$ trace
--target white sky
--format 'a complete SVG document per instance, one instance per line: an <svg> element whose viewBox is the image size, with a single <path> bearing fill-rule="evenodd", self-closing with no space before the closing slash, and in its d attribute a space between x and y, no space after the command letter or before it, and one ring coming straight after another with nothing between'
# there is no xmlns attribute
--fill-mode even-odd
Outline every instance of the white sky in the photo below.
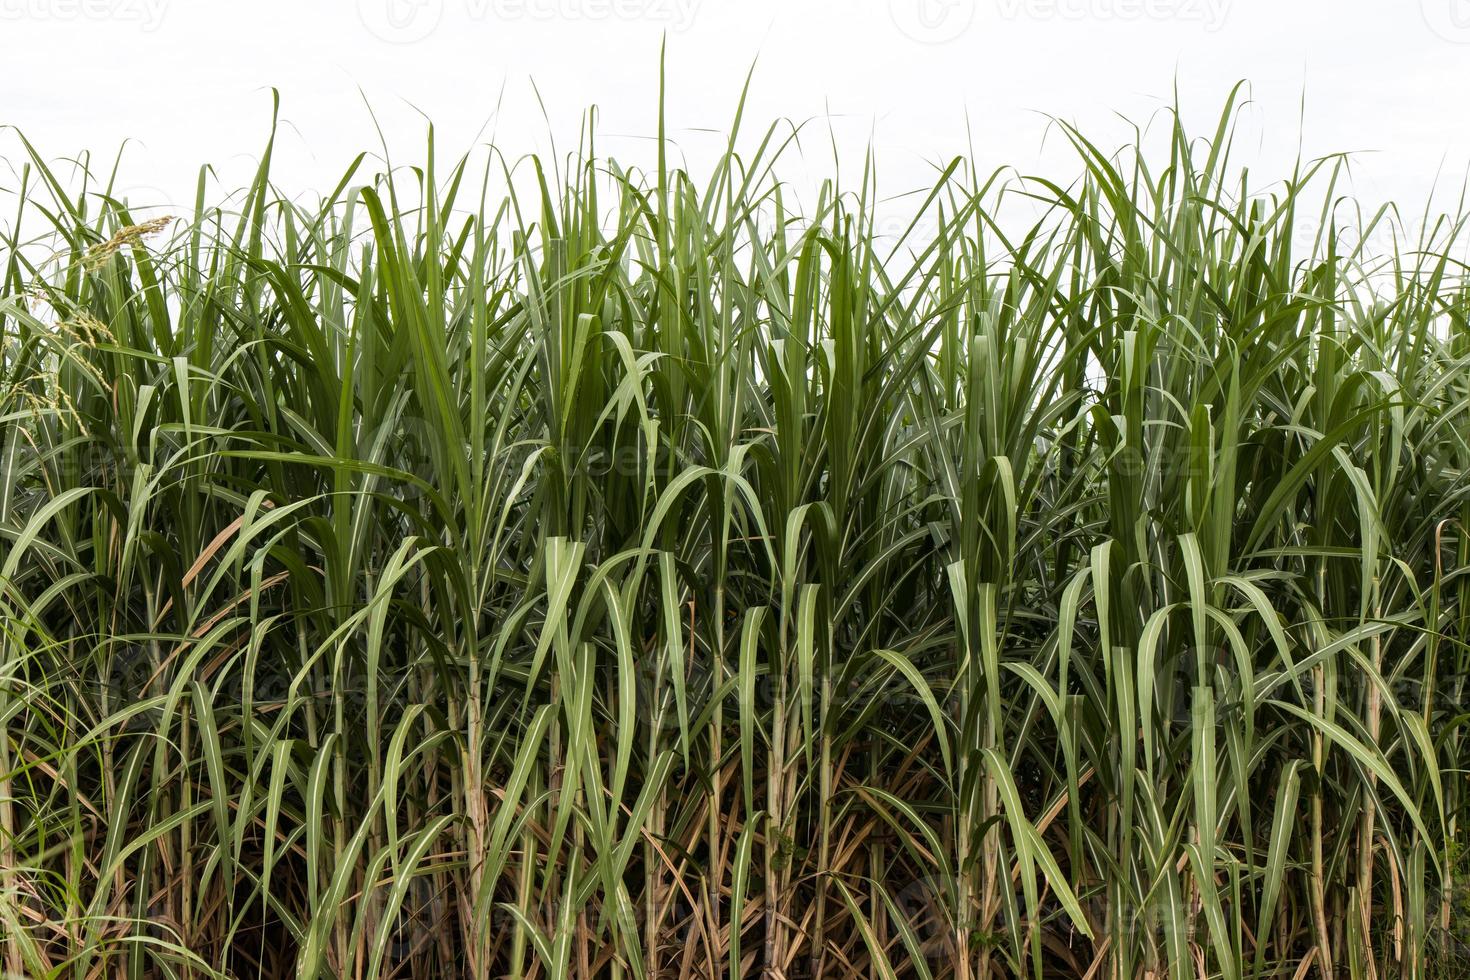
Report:
<svg viewBox="0 0 1470 980"><path fill-rule="evenodd" d="M646 161L656 118L658 48L668 34L670 132L693 159L717 147L748 68L757 63L747 116L752 132L778 117L825 118L853 158L871 138L880 151L880 188L891 195L923 184L932 162L965 151L971 137L980 162L1070 178L1076 168L1056 137L1042 151L1048 113L1080 124L1109 149L1128 138L1118 114L1144 122L1178 92L1196 134L1207 135L1233 81L1249 80L1251 101L1243 120L1257 182L1283 175L1301 141L1307 155L1356 149L1355 193L1371 202L1392 198L1416 212L1436 179L1450 206L1470 160L1470 0L701 0L136 0L0 0L0 122L17 126L51 158L89 149L106 157L128 139L122 185L157 200L189 201L198 164L215 163L228 183L243 180L266 135L272 85L282 90L284 127L276 176L288 189L327 191L354 154L377 143L363 95L374 105L400 163L421 152L424 114L436 121L443 156L467 149L487 121L507 155L546 149L548 131L568 150L585 106L599 106L603 149L634 163ZM809 174L830 168L825 119L818 119L803 148ZM17 160L14 137L0 134L0 157ZM544 98L550 123L542 116L531 82Z"/></svg>

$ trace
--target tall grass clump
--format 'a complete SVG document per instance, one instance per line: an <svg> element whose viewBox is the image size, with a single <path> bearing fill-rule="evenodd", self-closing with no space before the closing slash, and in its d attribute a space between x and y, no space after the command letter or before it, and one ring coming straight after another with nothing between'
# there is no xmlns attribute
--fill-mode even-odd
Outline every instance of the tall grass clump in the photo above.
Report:
<svg viewBox="0 0 1470 980"><path fill-rule="evenodd" d="M656 167L632 171L596 154L592 129L565 159L509 158L492 149L374 172L361 156L323 198L307 204L272 184L270 144L246 190L216 196L207 170L188 214L137 209L83 161L53 162L16 135L10 218L0 257L0 970L23 977L580 978L1409 978L1467 973L1467 678L1470 674L1470 314L1462 218L1445 216L1408 241L1396 210L1364 213L1340 193L1346 163L1330 156L1259 189L1231 159L1234 99L1209 139L1191 139L1173 114L1115 154L1058 123L1079 164L1071 181L981 174L964 158L941 169L899 235L882 234L873 172L797 200L778 175L800 127L740 138L702 175L674 167L662 130Z"/></svg>

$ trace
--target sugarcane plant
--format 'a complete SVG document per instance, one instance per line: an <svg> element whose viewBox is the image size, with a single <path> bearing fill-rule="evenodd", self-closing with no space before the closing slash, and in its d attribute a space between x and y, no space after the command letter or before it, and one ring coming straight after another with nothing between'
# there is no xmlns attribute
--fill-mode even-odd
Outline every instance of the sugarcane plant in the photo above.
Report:
<svg viewBox="0 0 1470 980"><path fill-rule="evenodd" d="M598 154L594 113L567 157L511 156L495 146L442 159L431 131L413 167L362 154L323 196L303 197L272 180L273 128L250 186L226 195L203 168L191 209L172 214L117 193L116 167L48 157L18 132L7 136L10 210L0 247L0 967L12 977L580 978L1446 977L1470 974L1466 763L1470 761L1470 314L1463 216L1364 209L1345 193L1347 158L1309 160L1262 189L1232 157L1238 89L1203 140L1169 112L1117 152L1056 121L1078 164L1071 179L984 172L964 155L942 165L922 194L881 197L872 155L855 183L799 193L782 174L809 128L784 122L748 135L737 108L724 153L699 174L682 167L660 112L655 161L630 167Z"/></svg>

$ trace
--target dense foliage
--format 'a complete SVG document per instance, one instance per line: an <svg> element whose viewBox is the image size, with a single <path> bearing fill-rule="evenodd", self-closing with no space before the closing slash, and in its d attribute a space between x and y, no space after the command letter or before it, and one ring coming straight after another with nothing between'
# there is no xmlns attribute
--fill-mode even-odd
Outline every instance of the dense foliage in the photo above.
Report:
<svg viewBox="0 0 1470 980"><path fill-rule="evenodd" d="M269 147L251 187L216 201L206 171L193 213L165 216L114 198L106 180L16 142L13 218L0 255L0 945L5 969L20 976L521 977L1366 977L1448 975L1466 965L1467 676L1470 672L1470 323L1457 218L1403 241L1395 211L1364 214L1338 195L1342 159L1316 160L1258 193L1229 160L1233 107L1209 140L1191 140L1171 116L1115 155L1059 124L1080 162L1075 182L981 174L957 159L926 194L880 205L870 173L796 206L776 163L800 135L789 125L737 140L702 180L668 163L629 172L583 146L556 162L484 152L375 174L364 156L325 199L308 205L273 186ZM898 206L915 216L894 236L875 217Z"/></svg>

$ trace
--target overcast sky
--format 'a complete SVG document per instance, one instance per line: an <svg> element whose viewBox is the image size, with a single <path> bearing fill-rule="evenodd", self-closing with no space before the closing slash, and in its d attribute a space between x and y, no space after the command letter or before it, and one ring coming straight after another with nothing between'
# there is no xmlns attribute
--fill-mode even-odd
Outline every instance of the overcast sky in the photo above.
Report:
<svg viewBox="0 0 1470 980"><path fill-rule="evenodd" d="M756 66L747 117L760 125L779 117L819 121L802 154L810 170L826 171L827 129L853 153L870 140L879 148L883 190L894 193L921 185L934 162L972 148L982 163L1072 175L1056 138L1043 145L1049 115L1076 122L1111 146L1128 137L1119 115L1145 122L1178 94L1189 121L1205 135L1234 81L1248 80L1251 102L1243 117L1246 146L1257 173L1279 176L1297 152L1358 151L1354 190L1369 201L1393 198L1417 209L1435 180L1452 199L1470 160L1470 0L468 0L0 0L0 122L16 125L50 157L86 150L109 154L129 139L123 184L164 199L188 200L199 163L215 163L228 181L243 176L266 136L272 85L282 91L284 131L277 177L288 189L327 189L355 153L376 143L369 101L401 160L421 147L424 115L435 119L444 151L466 149L486 123L508 155L574 142L583 108L598 105L605 148L622 158L645 159L656 118L658 48L667 36L670 132L693 158L717 145L751 63ZM15 140L0 137L0 155L15 159Z"/></svg>

